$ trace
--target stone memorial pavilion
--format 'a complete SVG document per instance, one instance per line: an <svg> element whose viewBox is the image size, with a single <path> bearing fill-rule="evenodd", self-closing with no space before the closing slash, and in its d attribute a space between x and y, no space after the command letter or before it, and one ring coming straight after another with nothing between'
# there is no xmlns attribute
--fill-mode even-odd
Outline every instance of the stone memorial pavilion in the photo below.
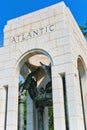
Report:
<svg viewBox="0 0 87 130"><path fill-rule="evenodd" d="M85 39L74 18L68 7L66 6L64 2L60 2L60 3L53 5L35 12L7 21L7 25L4 28L4 34L3 47L0 48L0 130L49 130L49 118L48 111L49 107L53 107L53 114L54 130L87 130L87 44ZM26 112L24 117L24 102L26 107ZM21 78L23 83L19 83ZM25 128L23 127L25 123Z"/></svg>

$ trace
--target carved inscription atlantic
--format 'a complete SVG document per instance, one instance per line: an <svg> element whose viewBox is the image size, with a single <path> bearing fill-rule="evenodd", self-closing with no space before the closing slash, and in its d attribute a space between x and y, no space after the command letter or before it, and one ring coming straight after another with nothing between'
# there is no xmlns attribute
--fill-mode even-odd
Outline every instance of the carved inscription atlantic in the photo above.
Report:
<svg viewBox="0 0 87 130"><path fill-rule="evenodd" d="M39 36L46 33L54 31L54 25L50 25L48 26L34 30L28 32L22 33L16 36L12 36L10 39L12 43L16 43L21 42L25 40Z"/></svg>

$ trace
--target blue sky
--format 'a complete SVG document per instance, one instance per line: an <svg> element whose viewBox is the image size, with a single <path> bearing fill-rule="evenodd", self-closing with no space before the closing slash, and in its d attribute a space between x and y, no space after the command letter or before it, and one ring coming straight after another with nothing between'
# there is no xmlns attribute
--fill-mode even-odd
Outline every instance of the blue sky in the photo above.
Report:
<svg viewBox="0 0 87 130"><path fill-rule="evenodd" d="M42 8L44 8L57 3L63 1L61 0L2 0L0 3L1 3L0 10L0 46L2 46L3 42L3 31L4 27L6 24L8 20L21 16L28 13L33 12ZM87 0L64 0L65 4L69 7L74 17L79 25L84 25L84 24L87 19Z"/></svg>

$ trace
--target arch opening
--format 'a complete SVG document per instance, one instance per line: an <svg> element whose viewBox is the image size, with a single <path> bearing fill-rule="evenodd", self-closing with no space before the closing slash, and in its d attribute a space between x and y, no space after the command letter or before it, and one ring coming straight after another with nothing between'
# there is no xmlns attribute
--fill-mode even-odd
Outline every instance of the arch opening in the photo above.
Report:
<svg viewBox="0 0 87 130"><path fill-rule="evenodd" d="M21 60L19 64L20 72L19 98L19 109L18 116L19 114L18 123L18 130L22 130L20 129L23 128L23 130L30 130L28 129L34 130L53 130L54 128L52 129L53 125L53 110L52 103L53 105L52 98L52 87L51 70L52 62L51 58L47 52L40 50L31 50L28 54L26 53ZM29 78L27 77L32 76ZM27 82L28 84L25 83ZM28 79L28 83L27 81Z"/></svg>
<svg viewBox="0 0 87 130"><path fill-rule="evenodd" d="M86 91L87 78L86 74L87 76L86 71L86 67L84 61L80 55L77 61L78 73L79 77L80 91L81 97L82 111L83 116L84 128L86 130L87 128L87 122L86 113L86 109L85 109L87 105L86 106L85 98L86 94L87 96Z"/></svg>

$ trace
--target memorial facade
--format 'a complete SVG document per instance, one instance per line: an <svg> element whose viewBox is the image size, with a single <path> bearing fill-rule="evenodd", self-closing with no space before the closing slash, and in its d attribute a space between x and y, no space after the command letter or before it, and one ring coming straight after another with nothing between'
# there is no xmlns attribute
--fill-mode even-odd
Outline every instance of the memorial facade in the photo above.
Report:
<svg viewBox="0 0 87 130"><path fill-rule="evenodd" d="M20 74L24 79L25 80L29 72L30 73L38 67L41 67L42 63L47 66L50 66L51 70L51 75L50 75L52 83L52 102L53 110L54 130L86 130L87 128L87 69L87 45L86 41L77 24L68 7L62 2L34 12L14 19L8 21L4 29L4 44L2 48L0 48L0 130L25 130L22 128L23 120L22 115L23 117L23 104L21 104L26 98L22 95L20 98L21 102L19 104L19 80ZM33 100L32 100L30 95L28 95L26 101L27 99L26 126L26 130L37 130L41 127L39 123L40 119L37 120L39 113L36 108ZM43 85L43 91L41 90L44 94L46 84L50 81L49 74L48 76L45 72L43 68L35 77L33 74L33 78L37 84L38 88L41 88ZM42 126L41 130L49 130L48 119L48 108L49 107L44 107L43 112L43 119ZM19 107L21 112L17 112ZM18 123L21 126L18 129ZM19 115L21 120L19 123ZM46 102L44 102L45 106L46 106Z"/></svg>

